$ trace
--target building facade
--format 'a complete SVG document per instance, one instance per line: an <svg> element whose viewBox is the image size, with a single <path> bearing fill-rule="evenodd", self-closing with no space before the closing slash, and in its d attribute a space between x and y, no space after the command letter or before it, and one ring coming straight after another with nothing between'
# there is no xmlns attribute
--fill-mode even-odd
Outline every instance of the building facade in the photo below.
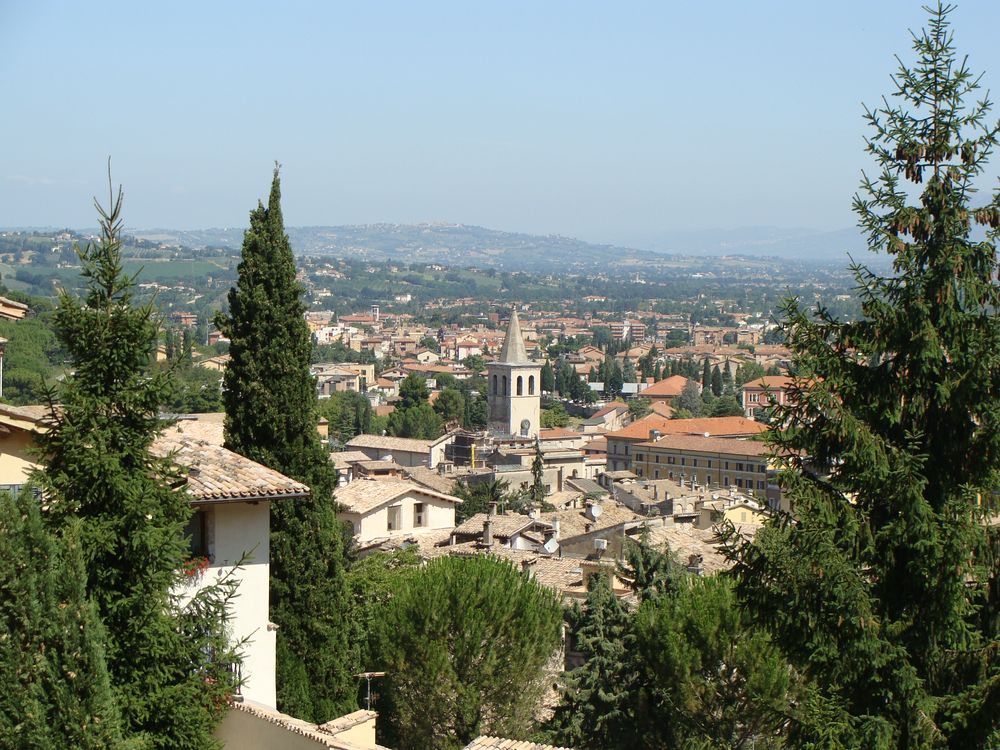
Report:
<svg viewBox="0 0 1000 750"><path fill-rule="evenodd" d="M498 361L487 364L489 431L496 436L536 437L540 427L540 366L527 357L516 310L512 309L507 332Z"/></svg>

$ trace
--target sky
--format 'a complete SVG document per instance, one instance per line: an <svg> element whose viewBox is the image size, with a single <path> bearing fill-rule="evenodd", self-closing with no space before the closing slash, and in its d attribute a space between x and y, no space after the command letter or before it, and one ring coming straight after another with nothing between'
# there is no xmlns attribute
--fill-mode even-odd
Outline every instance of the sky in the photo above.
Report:
<svg viewBox="0 0 1000 750"><path fill-rule="evenodd" d="M0 1L0 226L95 226L92 195L106 196L106 161L111 156L114 182L124 185L126 226L186 229L243 226L259 198L266 198L275 159L281 163L284 217L288 226L441 221L639 246L651 245L670 232L769 225L834 230L855 225L849 205L865 166L863 107L890 92L895 54L912 61L910 33L925 22L919 2L901 0L640 2L543 1L462 2L105 2ZM1000 89L1000 1L965 0L951 17L957 45L989 88Z"/></svg>

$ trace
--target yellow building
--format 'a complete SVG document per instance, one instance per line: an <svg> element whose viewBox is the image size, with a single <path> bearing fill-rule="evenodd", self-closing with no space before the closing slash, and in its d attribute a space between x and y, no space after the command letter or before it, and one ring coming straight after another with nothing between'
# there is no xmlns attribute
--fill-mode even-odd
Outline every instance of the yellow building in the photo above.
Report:
<svg viewBox="0 0 1000 750"><path fill-rule="evenodd" d="M639 478L656 479L669 479L706 487L736 488L777 503L780 492L770 476L768 461L769 447L758 441L690 435L666 435L657 440L639 443L633 446L633 471Z"/></svg>

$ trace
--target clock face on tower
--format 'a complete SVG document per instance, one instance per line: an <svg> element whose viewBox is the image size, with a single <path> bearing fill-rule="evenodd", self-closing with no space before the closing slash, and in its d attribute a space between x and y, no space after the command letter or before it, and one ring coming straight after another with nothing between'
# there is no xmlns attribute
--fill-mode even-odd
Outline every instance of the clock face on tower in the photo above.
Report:
<svg viewBox="0 0 1000 750"><path fill-rule="evenodd" d="M530 420L525 419L520 422L520 431L522 436L528 436L530 429Z"/></svg>

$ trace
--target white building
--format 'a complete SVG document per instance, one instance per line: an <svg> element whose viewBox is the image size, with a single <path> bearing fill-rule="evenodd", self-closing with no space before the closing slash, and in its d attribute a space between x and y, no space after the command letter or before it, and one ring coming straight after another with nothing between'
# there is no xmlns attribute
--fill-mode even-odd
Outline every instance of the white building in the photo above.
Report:
<svg viewBox="0 0 1000 750"><path fill-rule="evenodd" d="M455 508L461 502L460 498L435 491L411 481L394 479L357 480L337 490L336 500L343 508L338 517L353 525L356 544L363 546L378 541L452 529L455 525Z"/></svg>
<svg viewBox="0 0 1000 750"><path fill-rule="evenodd" d="M488 429L494 435L504 437L514 436L523 437L535 437L540 429L540 366L527 357L516 309L512 309L508 328L498 360L487 364L487 393L489 418Z"/></svg>

